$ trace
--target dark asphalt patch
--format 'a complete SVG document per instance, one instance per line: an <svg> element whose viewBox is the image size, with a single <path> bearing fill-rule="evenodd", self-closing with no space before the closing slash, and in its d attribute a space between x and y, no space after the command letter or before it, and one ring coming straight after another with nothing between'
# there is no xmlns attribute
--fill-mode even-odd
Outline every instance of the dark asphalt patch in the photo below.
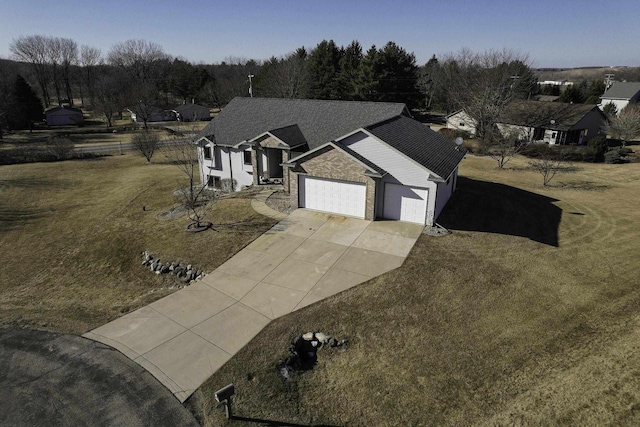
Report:
<svg viewBox="0 0 640 427"><path fill-rule="evenodd" d="M14 329L0 329L0 426L198 426L195 418L171 393L143 368L117 351L105 345L81 337L38 331Z"/></svg>

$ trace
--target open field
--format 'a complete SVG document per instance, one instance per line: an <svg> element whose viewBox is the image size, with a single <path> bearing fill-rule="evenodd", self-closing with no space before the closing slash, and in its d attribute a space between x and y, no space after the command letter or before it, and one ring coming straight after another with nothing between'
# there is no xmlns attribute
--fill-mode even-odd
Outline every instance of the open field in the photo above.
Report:
<svg viewBox="0 0 640 427"><path fill-rule="evenodd" d="M313 425L395 426L404 425L640 425L640 296L638 256L640 249L640 164L613 165L579 164L577 173L558 176L550 189L542 186L542 177L526 168L526 159L516 158L507 170L496 170L494 161L469 155L462 165L459 189L438 222L455 231L447 237L421 237L402 267L359 286L272 322L204 385L188 402L206 425L227 425L222 410L214 407L213 391L231 382L236 384L235 412L239 417ZM287 356L290 339L308 331L322 331L350 341L346 351L320 350L316 367L285 382L276 370L277 361Z"/></svg>
<svg viewBox="0 0 640 427"><path fill-rule="evenodd" d="M141 265L140 253L145 250L165 260L193 263L206 271L211 271L271 226L274 221L256 214L250 206L250 199L239 198L218 200L208 218L215 224L217 230L195 234L183 232L188 220L185 216L169 220L159 220L156 216L175 205L172 192L180 186L180 172L174 166L162 164L163 156L157 153L151 166L140 156L128 154L90 160L0 166L0 250L2 265L0 272L0 325L18 326L80 334L172 292L173 278L155 275Z"/></svg>

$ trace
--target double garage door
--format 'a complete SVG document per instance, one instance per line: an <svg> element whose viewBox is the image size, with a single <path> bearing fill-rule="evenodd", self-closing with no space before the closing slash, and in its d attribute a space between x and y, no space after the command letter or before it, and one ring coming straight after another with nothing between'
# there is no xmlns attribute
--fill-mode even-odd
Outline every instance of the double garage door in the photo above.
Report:
<svg viewBox="0 0 640 427"><path fill-rule="evenodd" d="M366 205L366 185L361 183L326 179L300 175L299 180L299 206L305 208L355 217L364 218ZM421 224L425 224L427 212L428 190L389 183L384 184L384 195L383 218Z"/></svg>
<svg viewBox="0 0 640 427"><path fill-rule="evenodd" d="M364 218L365 214L366 200L366 185L362 183L334 180L305 176L300 175L299 178L299 206L310 209L339 214Z"/></svg>

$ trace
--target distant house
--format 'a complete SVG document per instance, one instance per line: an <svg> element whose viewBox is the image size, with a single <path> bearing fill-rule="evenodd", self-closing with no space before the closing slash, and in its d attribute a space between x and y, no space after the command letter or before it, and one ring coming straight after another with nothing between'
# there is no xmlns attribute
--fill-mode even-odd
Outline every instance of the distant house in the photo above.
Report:
<svg viewBox="0 0 640 427"><path fill-rule="evenodd" d="M496 126L502 134L517 132L520 139L532 142L544 142L552 145L585 144L592 138L599 135L606 122L606 116L597 106L589 104L571 104L555 102L529 101L519 100L510 103L497 121ZM464 130L475 136L476 121L463 111L459 111L447 117L447 127L453 129Z"/></svg>
<svg viewBox="0 0 640 427"><path fill-rule="evenodd" d="M476 131L476 124L475 120L468 115L464 110L459 110L446 116L446 128L451 129L467 132L471 135L475 135Z"/></svg>
<svg viewBox="0 0 640 427"><path fill-rule="evenodd" d="M82 126L84 123L83 112L79 109L68 107L55 107L45 112L45 118L47 126Z"/></svg>
<svg viewBox="0 0 640 427"><path fill-rule="evenodd" d="M509 132L517 131L522 139L532 142L543 142L552 145L586 144L592 138L601 134L601 130L606 123L606 116L597 106L589 104L571 104L555 102L527 101L513 101L504 112L497 123L497 127L503 135Z"/></svg>
<svg viewBox="0 0 640 427"><path fill-rule="evenodd" d="M192 103L193 104L182 104L177 106L172 110L175 115L177 120L182 122L195 121L206 121L211 120L210 108L204 106Z"/></svg>
<svg viewBox="0 0 640 427"><path fill-rule="evenodd" d="M605 92L601 97L601 101L598 106L602 109L608 104L613 103L616 107L616 111L619 112L623 109L630 103L635 103L640 101L640 82L614 82Z"/></svg>
<svg viewBox="0 0 640 427"><path fill-rule="evenodd" d="M130 112L131 118L134 122L141 123L147 122L176 121L176 115L172 110L164 109L154 106L142 103L127 109Z"/></svg>

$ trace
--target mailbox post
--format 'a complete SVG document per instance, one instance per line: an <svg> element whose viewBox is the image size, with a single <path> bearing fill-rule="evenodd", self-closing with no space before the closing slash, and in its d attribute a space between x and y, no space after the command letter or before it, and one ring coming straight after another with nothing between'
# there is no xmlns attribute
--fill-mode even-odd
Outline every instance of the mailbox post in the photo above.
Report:
<svg viewBox="0 0 640 427"><path fill-rule="evenodd" d="M235 393L235 388L233 384L230 384L215 392L214 396L215 396L217 402L219 402L218 407L224 406L227 419L231 419L232 415L231 402L231 398Z"/></svg>

